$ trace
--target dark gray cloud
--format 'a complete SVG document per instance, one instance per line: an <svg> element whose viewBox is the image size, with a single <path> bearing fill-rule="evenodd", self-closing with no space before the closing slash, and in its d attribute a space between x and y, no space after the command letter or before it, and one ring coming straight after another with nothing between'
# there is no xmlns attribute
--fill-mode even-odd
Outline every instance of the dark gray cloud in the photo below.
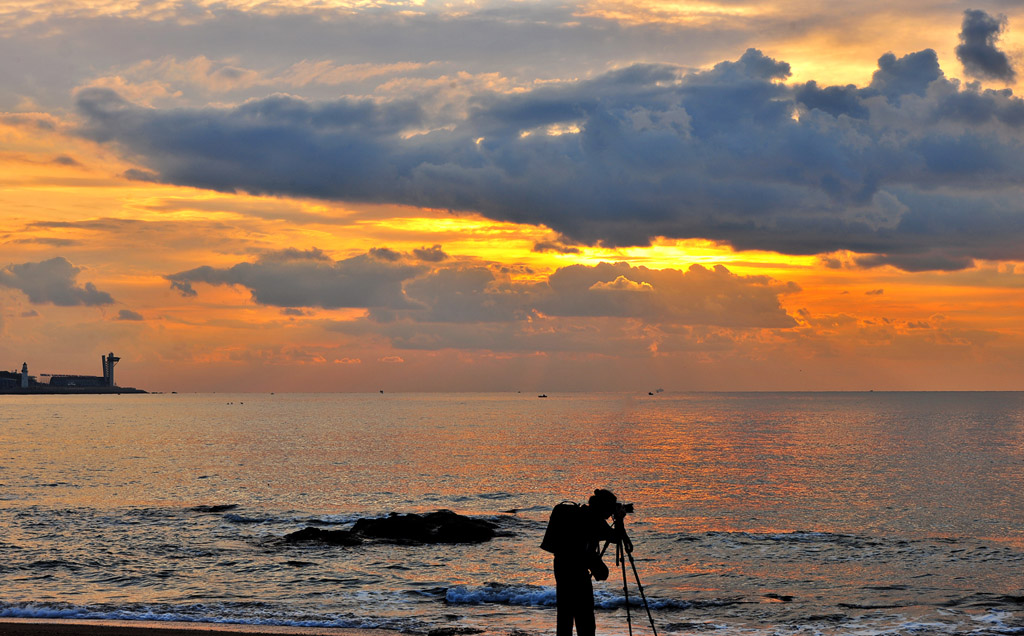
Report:
<svg viewBox="0 0 1024 636"><path fill-rule="evenodd" d="M12 264L0 269L0 285L20 290L28 296L30 302L38 304L50 303L59 306L95 306L111 304L115 301L109 293L98 290L93 283L88 282L81 286L77 285L77 277L81 270L62 257L55 257L46 261Z"/></svg>
<svg viewBox="0 0 1024 636"><path fill-rule="evenodd" d="M905 269L966 267L975 259L1024 258L1024 208L1021 204L1024 102L1009 91L985 91L944 78L934 51L882 56L869 87L786 85L790 67L751 48L735 61L722 62L701 73L664 65L636 65L580 81L560 83L514 94L482 93L472 97L468 114L429 115L412 103L341 99L321 103L278 95L234 107L166 110L140 107L105 89L82 90L77 98L86 136L116 145L166 182L218 190L406 204L478 212L496 220L545 225L562 235L561 244L647 245L653 237L712 239L743 249L771 250L788 254L823 254L847 249Z"/></svg>
<svg viewBox="0 0 1024 636"><path fill-rule="evenodd" d="M539 315L550 317L634 319L647 324L710 325L733 328L788 328L796 324L780 305L779 295L799 291L795 285L779 283L765 277L735 275L722 266L710 270L696 264L686 271L649 269L621 263L599 263L595 266L575 265L558 269L543 283L512 283L488 267L446 267L406 283L405 292L419 307L388 316L389 320L399 318L422 323L508 322L529 320Z"/></svg>
<svg viewBox="0 0 1024 636"><path fill-rule="evenodd" d="M899 103L904 96L911 95L924 96L930 84L943 77L935 51L927 49L898 58L891 52L880 57L878 61L878 69L873 73L871 82L865 92L866 95L879 94L883 95L891 102Z"/></svg>
<svg viewBox="0 0 1024 636"><path fill-rule="evenodd" d="M399 309L411 307L402 290L402 282L423 271L420 267L386 261L365 254L336 262L314 248L313 250L287 250L265 254L254 262L240 263L228 268L204 266L166 276L172 287L186 296L197 296L194 284L225 285L236 285L248 288L255 303L286 308L317 307L329 309L356 307Z"/></svg>
<svg viewBox="0 0 1024 636"><path fill-rule="evenodd" d="M799 287L760 276L738 276L721 266L711 269L696 265L685 271L630 266L626 263L602 263L595 266L576 265L559 269L543 282L516 282L498 265L447 264L433 270L408 264L407 258L388 262L367 254L340 261L320 258L320 250L281 250L229 268L200 267L168 276L172 286L188 296L198 295L194 284L237 285L249 289L255 303L292 309L285 315L304 316L303 308L368 308L368 319L339 328L401 339L414 337L415 325L433 325L422 333L435 333L430 346L503 349L502 338L482 345L498 326L526 333L535 328L522 326L544 320L578 319L603 321L601 329L622 330L625 326L610 326L623 321L632 325L708 326L732 329L787 328L797 325L781 306L780 296L799 291ZM427 341L417 340L417 347L427 347ZM454 344L461 332L462 344ZM569 328L559 321L558 329Z"/></svg>
<svg viewBox="0 0 1024 636"><path fill-rule="evenodd" d="M981 10L965 10L960 37L961 44L956 47L956 54L966 73L976 78L1001 80L1007 82L1015 81L1016 73L1010 63L1008 56L997 48L996 43L1007 24L1006 16L992 16Z"/></svg>
<svg viewBox="0 0 1024 636"><path fill-rule="evenodd" d="M407 283L404 288L409 297L416 302L419 308L386 317L390 320L401 318L424 323L439 322L452 323L506 322L526 319L530 313L534 296L528 287L517 285L503 284L489 268L481 266L468 267L446 267ZM375 319L381 317L371 314Z"/></svg>
<svg viewBox="0 0 1024 636"><path fill-rule="evenodd" d="M448 259L448 255L443 250L440 244L436 244L430 247L423 247L414 249L413 254L417 259L426 262L435 263L442 262Z"/></svg>
<svg viewBox="0 0 1024 636"><path fill-rule="evenodd" d="M543 283L513 283L494 269L482 266L453 266L440 269L405 283L405 292L416 307L400 312L386 314L386 323L398 319L421 323L480 323L525 321L541 315L550 317L634 319L649 324L711 325L734 328L788 328L796 324L780 305L779 295L799 291L795 285L779 283L765 277L737 276L721 266L711 269L696 265L685 272L671 269L657 270L620 263L600 263L595 266L575 265L558 269ZM372 318L381 318L379 314L371 313Z"/></svg>
<svg viewBox="0 0 1024 636"><path fill-rule="evenodd" d="M550 252L562 254L578 254L582 251L577 247L566 245L556 241L542 241L534 243L533 251L540 253Z"/></svg>
<svg viewBox="0 0 1024 636"><path fill-rule="evenodd" d="M143 321L144 317L139 313L131 310L125 309L121 309L118 314L117 320L124 321Z"/></svg>
<svg viewBox="0 0 1024 636"><path fill-rule="evenodd" d="M562 268L555 272L548 281L552 293L539 304L539 309L547 315L568 316L602 316L639 318L647 322L689 325L711 325L736 328L783 328L795 326L795 322L780 305L779 295L800 291L795 284L780 284L766 277L736 275L720 264L712 269L693 264L686 272L672 269L660 270L631 266L626 263L602 263L595 266L574 265Z"/></svg>
<svg viewBox="0 0 1024 636"><path fill-rule="evenodd" d="M731 341L743 329L787 329L798 323L781 308L780 295L798 291L799 287L758 276L737 276L721 266L711 269L693 265L688 271L634 267L624 263L601 263L595 266L572 265L555 271L546 282L514 283L502 275L499 268L479 266L448 266L405 282L404 290L415 307L396 311L371 311L366 319L333 324L330 328L353 335L382 337L396 348L434 350L450 348L501 351L532 351L601 352L618 355L646 355L661 347L683 346L713 347L717 338ZM693 330L714 330L715 337L695 338Z"/></svg>
<svg viewBox="0 0 1024 636"><path fill-rule="evenodd" d="M386 247L382 248L372 248L368 251L368 255L374 259L385 262L395 263L403 259L403 255L399 252Z"/></svg>

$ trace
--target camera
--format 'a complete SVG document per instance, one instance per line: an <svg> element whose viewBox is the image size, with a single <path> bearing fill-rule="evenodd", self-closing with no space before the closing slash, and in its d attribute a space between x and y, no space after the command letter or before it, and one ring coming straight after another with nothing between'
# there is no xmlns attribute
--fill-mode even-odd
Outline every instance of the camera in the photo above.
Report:
<svg viewBox="0 0 1024 636"><path fill-rule="evenodd" d="M617 518L623 518L626 514L630 514L634 512L634 504L630 503L616 503L615 507L614 516Z"/></svg>

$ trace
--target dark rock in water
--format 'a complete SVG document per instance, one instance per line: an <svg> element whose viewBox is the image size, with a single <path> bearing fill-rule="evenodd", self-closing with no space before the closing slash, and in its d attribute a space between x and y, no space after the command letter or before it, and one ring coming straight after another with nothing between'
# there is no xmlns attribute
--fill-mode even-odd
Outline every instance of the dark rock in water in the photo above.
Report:
<svg viewBox="0 0 1024 636"><path fill-rule="evenodd" d="M281 540L286 543L316 542L331 545L350 546L359 545L364 540L373 540L405 544L436 544L479 543L487 541L497 536L497 525L491 522L459 515L449 510L441 510L423 515L391 513L388 517L371 519L363 518L357 520L350 531L325 529L310 527L285 535Z"/></svg>
<svg viewBox="0 0 1024 636"><path fill-rule="evenodd" d="M775 593L768 593L763 595L765 598L774 600L774 601L786 603L793 601L794 597L790 595L782 595Z"/></svg>
<svg viewBox="0 0 1024 636"><path fill-rule="evenodd" d="M469 518L455 513L449 510L441 510L424 515L391 513L387 518L358 520L352 528L352 533L363 537L405 543L430 543L434 544L477 543L488 541L496 536L496 525L488 521Z"/></svg>
<svg viewBox="0 0 1024 636"><path fill-rule="evenodd" d="M238 508L238 504L222 504L218 505L200 505L188 509L194 512L205 513L216 513L228 511Z"/></svg>
<svg viewBox="0 0 1024 636"><path fill-rule="evenodd" d="M316 542L330 545L349 546L359 545L361 541L359 537L353 536L352 532L340 530L327 530L311 527L307 527L303 529L286 535L281 539L286 543L293 543Z"/></svg>
<svg viewBox="0 0 1024 636"><path fill-rule="evenodd" d="M845 614L839 613L832 613L834 614L820 615L810 615L803 619L806 622L832 622L836 623L848 621L849 617Z"/></svg>

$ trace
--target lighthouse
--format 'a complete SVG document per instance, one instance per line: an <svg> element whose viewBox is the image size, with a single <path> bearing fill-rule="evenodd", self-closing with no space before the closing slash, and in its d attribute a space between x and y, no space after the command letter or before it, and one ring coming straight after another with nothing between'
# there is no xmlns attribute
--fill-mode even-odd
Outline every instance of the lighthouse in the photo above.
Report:
<svg viewBox="0 0 1024 636"><path fill-rule="evenodd" d="M27 362L24 362L22 367L21 374L21 388L26 389L29 387L29 378L27 366Z"/></svg>

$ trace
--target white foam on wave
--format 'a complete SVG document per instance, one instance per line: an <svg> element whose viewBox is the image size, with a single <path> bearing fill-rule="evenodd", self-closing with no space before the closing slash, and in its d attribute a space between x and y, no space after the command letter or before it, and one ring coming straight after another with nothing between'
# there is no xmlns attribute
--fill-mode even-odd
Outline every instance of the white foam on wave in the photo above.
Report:
<svg viewBox="0 0 1024 636"><path fill-rule="evenodd" d="M88 609L81 607L66 607L56 608L52 607L38 606L31 604L19 606L10 606L0 608L0 618L21 618L54 619L91 618L91 613Z"/></svg>
<svg viewBox="0 0 1024 636"><path fill-rule="evenodd" d="M466 586L457 586L448 589L445 594L445 600L450 603L457 604L495 604L525 606L554 606L556 601L555 591L554 587L546 586L520 585L509 585L490 583L483 586L472 587Z"/></svg>
<svg viewBox="0 0 1024 636"><path fill-rule="evenodd" d="M556 592L554 586L508 585L496 583L489 583L482 586L458 586L447 589L444 600L453 604L494 604L518 606L556 606ZM605 590L594 590L595 607L603 609L617 609L626 606L626 597L622 594ZM669 599L647 598L650 609L684 609L692 605L688 602ZM644 601L638 594L629 596L629 606L634 607L641 607Z"/></svg>
<svg viewBox="0 0 1024 636"><path fill-rule="evenodd" d="M1012 625L1014 612L993 609L989 609L987 614L972 616L973 621L984 624L987 628L1001 634L1024 634L1024 626Z"/></svg>
<svg viewBox="0 0 1024 636"><path fill-rule="evenodd" d="M594 590L595 606L604 609L618 609L626 606L627 602L625 595L615 592L604 590ZM690 602L670 599L647 597L647 606L651 609L667 610L680 609L686 609L692 606ZM643 607L644 600L635 589L630 592L628 603L631 608Z"/></svg>

